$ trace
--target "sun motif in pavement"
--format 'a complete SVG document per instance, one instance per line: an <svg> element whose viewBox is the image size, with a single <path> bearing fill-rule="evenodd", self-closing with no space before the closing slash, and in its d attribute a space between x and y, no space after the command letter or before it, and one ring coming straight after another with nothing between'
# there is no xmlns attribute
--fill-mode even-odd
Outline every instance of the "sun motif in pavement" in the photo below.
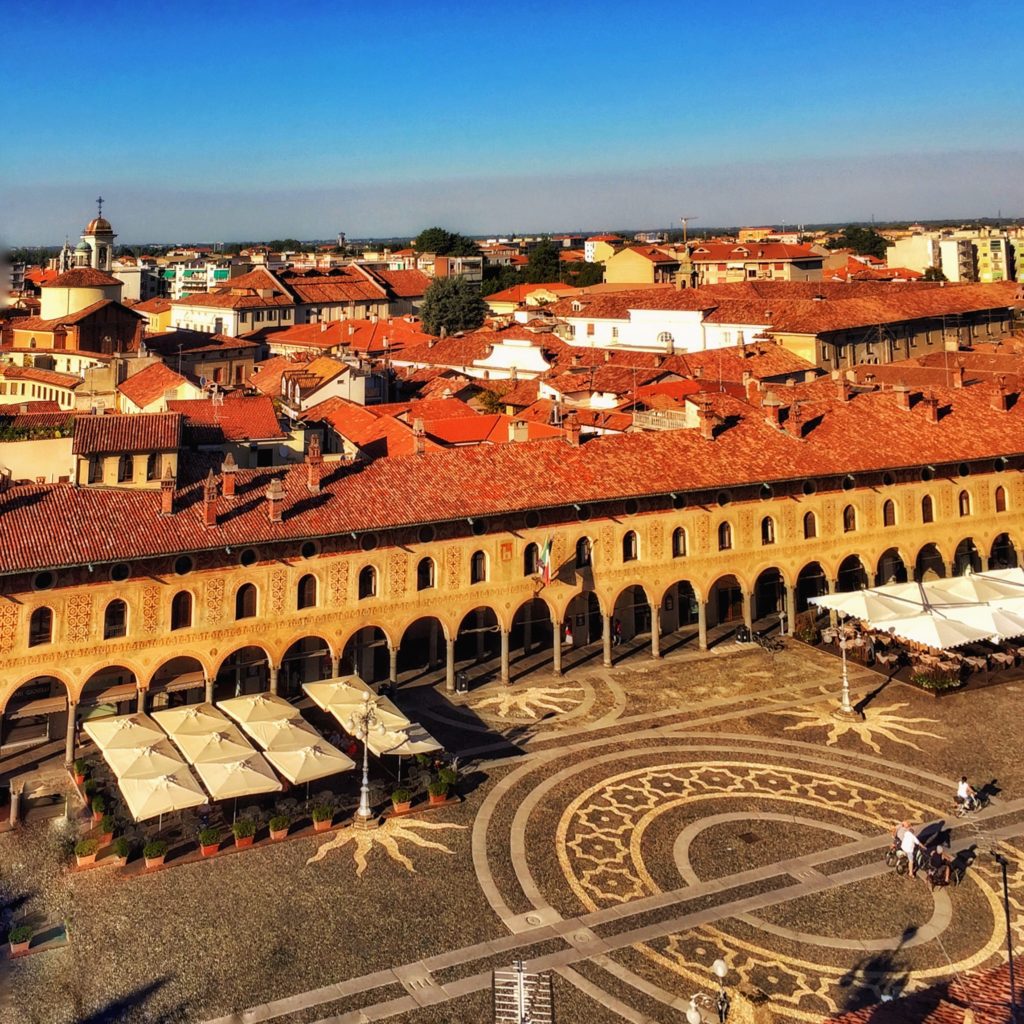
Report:
<svg viewBox="0 0 1024 1024"><path fill-rule="evenodd" d="M840 737L851 734L877 753L882 753L877 739L883 739L918 750L922 749L908 737L927 737L943 740L944 736L914 726L937 723L937 720L923 717L904 717L897 713L908 706L906 702L883 707L866 710L863 718L846 720L832 717L833 706L820 706L801 711L791 710L775 712L775 714L798 718L799 722L786 726L785 731L800 731L823 728L827 729L826 742L830 745L836 745Z"/></svg>
<svg viewBox="0 0 1024 1024"><path fill-rule="evenodd" d="M367 868L368 856L375 846L383 849L392 860L402 865L411 873L417 873L412 861L400 848L402 843L452 854L451 848L428 837L425 833L438 832L449 829L465 830L466 826L455 824L405 820L401 818L389 818L376 829L363 830L350 827L340 830L336 835L320 846L314 855L307 860L307 865L321 860L332 851L351 844L357 875L361 877Z"/></svg>
<svg viewBox="0 0 1024 1024"><path fill-rule="evenodd" d="M564 713L577 704L582 699L583 693L582 687L532 687L521 689L508 689L486 698L476 701L471 705L475 709L493 708L499 718L525 718L536 719L544 712L558 714Z"/></svg>

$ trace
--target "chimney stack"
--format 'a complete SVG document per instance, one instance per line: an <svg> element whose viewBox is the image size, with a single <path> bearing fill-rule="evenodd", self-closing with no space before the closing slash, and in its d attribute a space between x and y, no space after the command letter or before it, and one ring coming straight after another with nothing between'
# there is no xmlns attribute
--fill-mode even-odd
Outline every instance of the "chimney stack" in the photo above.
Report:
<svg viewBox="0 0 1024 1024"><path fill-rule="evenodd" d="M565 416L563 424L566 439L571 446L579 447L581 442L581 429L577 413L573 411Z"/></svg>
<svg viewBox="0 0 1024 1024"><path fill-rule="evenodd" d="M901 384L894 387L893 391L896 397L898 406L901 410L909 411L911 407L910 400L910 392L909 388Z"/></svg>
<svg viewBox="0 0 1024 1024"><path fill-rule="evenodd" d="M965 370L962 362L958 362L953 375L953 387L957 389L961 389L964 387L965 377Z"/></svg>
<svg viewBox="0 0 1024 1024"><path fill-rule="evenodd" d="M425 432L422 418L415 418L412 427L414 442L414 450L416 455L420 456L424 454L425 448Z"/></svg>
<svg viewBox="0 0 1024 1024"><path fill-rule="evenodd" d="M282 521L282 506L285 495L285 491L280 479L275 477L271 482L267 489L266 494L270 522L274 523L278 523Z"/></svg>
<svg viewBox="0 0 1024 1024"><path fill-rule="evenodd" d="M204 484L203 497L204 523L207 528L212 528L218 525L216 506L218 491L217 480L211 468Z"/></svg>
<svg viewBox="0 0 1024 1024"><path fill-rule="evenodd" d="M320 492L320 478L321 466L323 461L322 457L319 434L315 433L311 436L306 458L307 472L307 488L312 495Z"/></svg>
<svg viewBox="0 0 1024 1024"><path fill-rule="evenodd" d="M1009 410L1009 397L1006 388L1006 379L1005 375L999 375L996 379L996 391L992 399L992 406L995 410L1005 412Z"/></svg>
<svg viewBox="0 0 1024 1024"><path fill-rule="evenodd" d="M176 482L169 463L168 463L163 477L161 483L161 508L160 512L161 516L170 516L174 514L174 502Z"/></svg>
<svg viewBox="0 0 1024 1024"><path fill-rule="evenodd" d="M232 454L228 452L225 457L221 467L223 487L223 496L227 499L234 499L236 491L236 486L235 475L238 468Z"/></svg>
<svg viewBox="0 0 1024 1024"><path fill-rule="evenodd" d="M840 377L837 383L837 398L839 402L844 403L849 402L849 390L847 382L844 378Z"/></svg>
<svg viewBox="0 0 1024 1024"><path fill-rule="evenodd" d="M781 404L778 398L774 394L774 392L769 390L765 395L761 403L762 406L765 410L766 419L769 424L777 428L781 426L780 416L781 408Z"/></svg>
<svg viewBox="0 0 1024 1024"><path fill-rule="evenodd" d="M939 403L938 399L933 392L930 392L923 398L922 403L924 407L925 414L929 422L934 423L938 423L938 409Z"/></svg>
<svg viewBox="0 0 1024 1024"><path fill-rule="evenodd" d="M701 398L699 411L700 429L700 433L702 438L710 441L714 440L714 420L713 405L710 399L706 398Z"/></svg>

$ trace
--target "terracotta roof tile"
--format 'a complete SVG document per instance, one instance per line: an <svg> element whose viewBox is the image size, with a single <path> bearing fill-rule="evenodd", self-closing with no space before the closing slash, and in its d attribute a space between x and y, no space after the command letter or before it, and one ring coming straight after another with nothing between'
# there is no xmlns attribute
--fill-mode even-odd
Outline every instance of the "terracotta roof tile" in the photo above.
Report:
<svg viewBox="0 0 1024 1024"><path fill-rule="evenodd" d="M184 434L185 444L217 444L226 441L237 441L282 439L288 436L280 427L271 398L265 395L245 396L236 392L223 396L223 402L209 399L173 400L167 402L167 411L180 413L185 417Z"/></svg>
<svg viewBox="0 0 1024 1024"><path fill-rule="evenodd" d="M10 380L20 380L69 389L75 389L83 383L83 379L79 376L33 367L25 367L0 363L0 377Z"/></svg>
<svg viewBox="0 0 1024 1024"><path fill-rule="evenodd" d="M162 363L155 362L129 377L118 386L117 390L137 407L144 408L158 400L167 392L189 382L185 377L177 373Z"/></svg>
<svg viewBox="0 0 1024 1024"><path fill-rule="evenodd" d="M41 287L57 287L72 288L79 287L122 286L122 282L108 273L88 267L70 269L52 280L43 283Z"/></svg>
<svg viewBox="0 0 1024 1024"><path fill-rule="evenodd" d="M91 416L85 415L75 417L73 453L77 455L106 454L176 450L180 443L182 417L177 413Z"/></svg>

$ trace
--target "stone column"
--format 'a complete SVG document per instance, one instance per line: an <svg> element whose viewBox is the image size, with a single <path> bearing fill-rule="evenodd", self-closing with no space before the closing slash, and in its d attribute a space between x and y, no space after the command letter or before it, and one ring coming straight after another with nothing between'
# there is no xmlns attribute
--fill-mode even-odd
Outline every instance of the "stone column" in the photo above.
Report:
<svg viewBox="0 0 1024 1024"><path fill-rule="evenodd" d="M269 690L270 694L275 695L278 693L279 681L279 672L280 670L278 666L271 665L269 669Z"/></svg>
<svg viewBox="0 0 1024 1024"><path fill-rule="evenodd" d="M213 703L214 699L214 679L208 676L204 676L204 686L205 690L204 699L206 703Z"/></svg>
<svg viewBox="0 0 1024 1024"><path fill-rule="evenodd" d="M603 624L602 633L603 651L602 664L606 667L612 667L612 615L602 615Z"/></svg>
<svg viewBox="0 0 1024 1024"><path fill-rule="evenodd" d="M752 601L751 594L744 591L742 592L742 611L744 624L748 629L752 629Z"/></svg>
<svg viewBox="0 0 1024 1024"><path fill-rule="evenodd" d="M796 591L794 586L786 583L785 590L786 634L791 636L794 634L796 607Z"/></svg>
<svg viewBox="0 0 1024 1024"><path fill-rule="evenodd" d="M138 713L142 714L146 712L147 708L148 690L149 689L140 687L137 692L137 707Z"/></svg>
<svg viewBox="0 0 1024 1024"><path fill-rule="evenodd" d="M651 655L653 659L660 659L661 655L660 642L660 632L661 628L660 617L660 607L652 602L649 604L651 619Z"/></svg>
<svg viewBox="0 0 1024 1024"><path fill-rule="evenodd" d="M447 692L454 692L455 688L455 640L450 638L446 638L446 676L445 683Z"/></svg>
<svg viewBox="0 0 1024 1024"><path fill-rule="evenodd" d="M500 657L500 675L501 683L505 685L510 685L509 642L509 632L501 628L500 633L501 650Z"/></svg>
<svg viewBox="0 0 1024 1024"><path fill-rule="evenodd" d="M837 594L838 580L833 580L826 577L826 594ZM829 609L828 613L830 626L835 627L838 625L838 613L834 610Z"/></svg>
<svg viewBox="0 0 1024 1024"><path fill-rule="evenodd" d="M10 783L10 810L9 821L12 828L17 827L20 817L20 807L22 788L22 784L12 779Z"/></svg>
<svg viewBox="0 0 1024 1024"><path fill-rule="evenodd" d="M398 668L397 664L398 654L398 647L389 646L389 683L393 686L397 686L398 678Z"/></svg>
<svg viewBox="0 0 1024 1024"><path fill-rule="evenodd" d="M697 601L698 619L698 646L700 650L705 651L708 649L707 627L707 605L704 599L698 597Z"/></svg>
<svg viewBox="0 0 1024 1024"><path fill-rule="evenodd" d="M68 703L66 736L65 755L65 765L71 765L75 758L75 731L77 720L77 703L70 701ZM14 802L13 789L12 789L12 806Z"/></svg>
<svg viewBox="0 0 1024 1024"><path fill-rule="evenodd" d="M562 634L561 623L553 620L553 672L555 676L562 676L562 642L563 638Z"/></svg>

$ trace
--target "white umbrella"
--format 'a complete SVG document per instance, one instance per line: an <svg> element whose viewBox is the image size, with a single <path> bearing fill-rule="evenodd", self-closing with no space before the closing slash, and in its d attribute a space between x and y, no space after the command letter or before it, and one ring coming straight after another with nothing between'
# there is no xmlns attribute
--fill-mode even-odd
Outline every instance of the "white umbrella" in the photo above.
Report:
<svg viewBox="0 0 1024 1024"><path fill-rule="evenodd" d="M244 723L242 727L247 735L262 748L280 747L281 749L303 745L320 738L320 734L302 718L298 717Z"/></svg>
<svg viewBox="0 0 1024 1024"><path fill-rule="evenodd" d="M145 747L124 750L118 749L105 751L104 756L117 776L119 782L126 778L142 779L170 775L185 767L185 762L166 739Z"/></svg>
<svg viewBox="0 0 1024 1024"><path fill-rule="evenodd" d="M183 764L179 771L162 776L126 779L119 781L121 791L136 822L160 816L166 813L198 806L207 802L207 796Z"/></svg>
<svg viewBox="0 0 1024 1024"><path fill-rule="evenodd" d="M275 769L292 783L297 784L310 781L341 772L350 770L356 765L351 759L318 736L315 741L285 749L278 747L266 751L265 756Z"/></svg>
<svg viewBox="0 0 1024 1024"><path fill-rule="evenodd" d="M150 718L143 714L136 713L123 716L107 717L88 721L83 724L84 730L96 743L100 750L134 748L141 747L167 739L164 731Z"/></svg>
<svg viewBox="0 0 1024 1024"><path fill-rule="evenodd" d="M174 741L190 763L231 763L245 759L256 752L251 744L247 742L236 727L231 726L220 731L201 735L175 735Z"/></svg>
<svg viewBox="0 0 1024 1024"><path fill-rule="evenodd" d="M249 757L229 762L204 762L196 763L195 768L212 799L221 800L272 792L280 791L282 786L263 757L254 751Z"/></svg>
<svg viewBox="0 0 1024 1024"><path fill-rule="evenodd" d="M365 695L369 694L375 703L377 719L390 729L402 729L410 724L409 718L392 702L386 698L375 695L371 689L360 681L359 687L349 681L357 677L346 677L337 679L303 684L303 689L320 709L330 713L340 722L347 721L352 715L363 707Z"/></svg>
<svg viewBox="0 0 1024 1024"><path fill-rule="evenodd" d="M211 703L203 703L153 712L152 717L170 736L175 737L179 735L202 735L222 729L226 725L230 725L229 719Z"/></svg>
<svg viewBox="0 0 1024 1024"><path fill-rule="evenodd" d="M938 604L945 602L989 602L1000 604L1005 600L1020 602L1024 601L1024 588L996 579L987 579L978 573L964 576L929 581L925 586L931 601Z"/></svg>
<svg viewBox="0 0 1024 1024"><path fill-rule="evenodd" d="M417 754L435 752L443 749L443 745L435 739L418 723L413 723L401 733L404 737L403 741L396 746L386 751L389 754L401 756L413 756Z"/></svg>
<svg viewBox="0 0 1024 1024"><path fill-rule="evenodd" d="M1016 637L1024 635L1024 616L986 604L964 604L942 609L942 613L944 617L974 628L985 630L994 637Z"/></svg>
<svg viewBox="0 0 1024 1024"><path fill-rule="evenodd" d="M943 650L990 638L992 633L940 615L925 613L904 618L886 620L879 625L879 629L890 632L902 639L937 649Z"/></svg>
<svg viewBox="0 0 1024 1024"><path fill-rule="evenodd" d="M851 618L868 622L880 621L912 615L921 610L924 605L923 598L905 597L897 597L880 590L869 590L865 589L846 593L829 594L810 598L809 602Z"/></svg>
<svg viewBox="0 0 1024 1024"><path fill-rule="evenodd" d="M284 718L301 718L301 713L284 699L272 694L260 693L228 699L218 703L217 707L243 726L253 723L278 720Z"/></svg>

